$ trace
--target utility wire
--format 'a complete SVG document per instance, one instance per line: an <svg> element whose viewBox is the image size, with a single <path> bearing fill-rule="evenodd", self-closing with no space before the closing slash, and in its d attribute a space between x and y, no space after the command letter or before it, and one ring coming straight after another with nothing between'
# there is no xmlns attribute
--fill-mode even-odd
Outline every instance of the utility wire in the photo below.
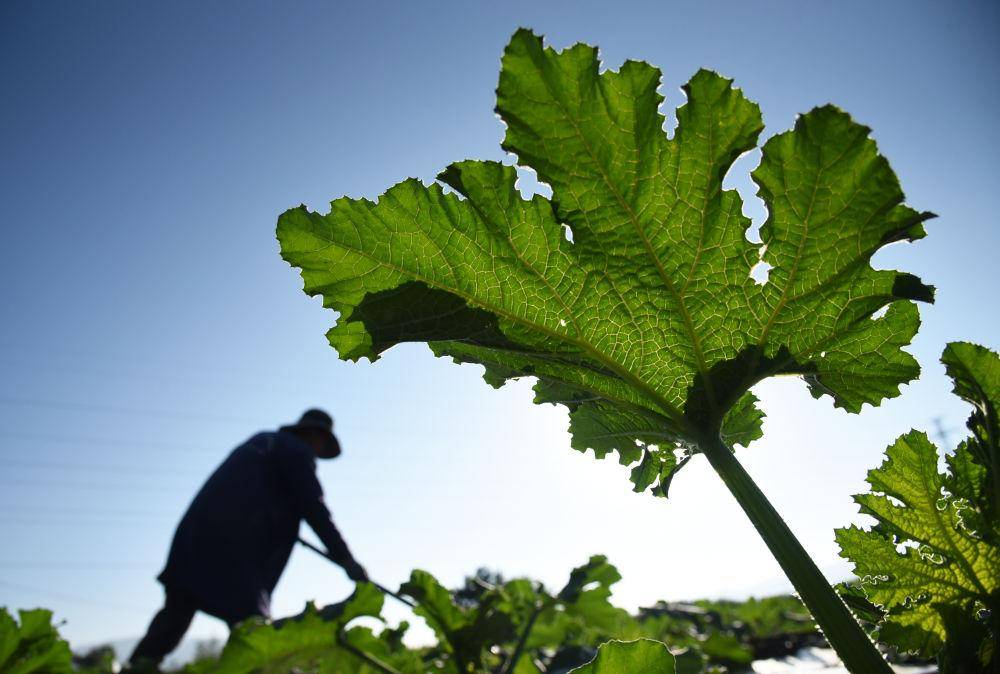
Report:
<svg viewBox="0 0 1000 674"><path fill-rule="evenodd" d="M105 524L144 522L151 520L180 519L175 515L78 515L74 514L60 515L47 514L43 515L22 514L9 515L6 513L0 513L0 522L37 522L41 524L51 523L58 524L77 524L98 523Z"/></svg>
<svg viewBox="0 0 1000 674"><path fill-rule="evenodd" d="M114 473L136 475L158 475L169 474L173 476L204 476L204 471L182 470L156 466L144 466L132 464L97 463L68 463L60 461L13 459L0 458L0 466L11 466L19 468L43 468L51 470L90 471L99 471L105 473Z"/></svg>
<svg viewBox="0 0 1000 674"><path fill-rule="evenodd" d="M94 529L93 527L101 525L113 527L123 527L149 524L149 518L117 519L63 519L11 518L0 516L0 526L60 527L68 527ZM160 516L159 520L166 521L174 521Z"/></svg>
<svg viewBox="0 0 1000 674"><path fill-rule="evenodd" d="M72 411L90 411L143 416L168 419L192 419L202 421L211 421L225 423L254 423L258 421L247 418L235 417L194 412L181 412L157 409L137 408L70 401L56 401L0 395L0 405L56 409Z"/></svg>
<svg viewBox="0 0 1000 674"><path fill-rule="evenodd" d="M182 383L203 385L206 378L210 376L217 378L223 372L200 371L189 371L187 376L181 374L182 371L172 366L167 367L168 372L156 372L149 370L132 372L107 368L59 365L53 365L47 362L41 365L35 364L31 365L29 369L32 374L45 373L93 375L102 379L115 378L147 381L153 379ZM0 362L5 361L18 364L23 364L19 359L0 357ZM248 370L244 375L253 376ZM224 374L238 374L234 372Z"/></svg>
<svg viewBox="0 0 1000 674"><path fill-rule="evenodd" d="M66 602L125 611L147 613L148 609L133 605L121 604L77 595L53 592L47 588L42 588L31 586L0 581L0 587L5 587L16 590L46 596Z"/></svg>
<svg viewBox="0 0 1000 674"><path fill-rule="evenodd" d="M7 486L74 488L112 492L144 493L150 491L178 493L189 493L191 489L182 489L175 486L166 486L158 484L149 485L121 484L63 481L30 480L16 479L14 480L0 480L0 484Z"/></svg>
<svg viewBox="0 0 1000 674"><path fill-rule="evenodd" d="M30 342L15 343L9 342L0 345L0 353L9 354L20 350L37 354L46 359L42 362L47 366L56 358L72 359L74 364L84 361L92 363L98 361L105 363L123 364L142 367L151 365L161 366L175 372L184 372L195 374L210 372L221 374L244 374L255 377L260 375L259 370L235 364L231 365L221 365L216 362L200 363L178 359L155 362L146 357L122 357L122 354L95 350L73 349L61 349L57 352L51 349L39 348L38 344ZM2 359L23 364L24 356L18 358L2 357ZM66 363L60 363L64 368ZM336 362L332 357L331 361Z"/></svg>
<svg viewBox="0 0 1000 674"><path fill-rule="evenodd" d="M92 375L103 379L112 378L145 381L152 379L204 386L208 377L213 382L230 389L243 386L243 378L260 379L262 372L249 368L224 368L205 366L180 366L176 363L164 363L163 368L167 372L148 369L134 369L128 370L60 364L52 364L49 360L39 364L32 364L30 368L31 373L43 372ZM0 361L20 365L24 362L23 357L12 357L0 355ZM302 386L289 386L288 390L302 393ZM329 395L328 391L321 391L317 389L315 393L320 397ZM0 353L10 350L0 347ZM269 382L269 389L274 389L274 384ZM232 381L233 378L240 378L239 381Z"/></svg>
<svg viewBox="0 0 1000 674"><path fill-rule="evenodd" d="M42 441L48 442L77 444L101 446L119 446L132 448L143 446L172 451L203 453L207 454L210 450L193 446L186 446L147 440L84 437L4 431L0 431L0 437Z"/></svg>
<svg viewBox="0 0 1000 674"><path fill-rule="evenodd" d="M56 508L44 506L28 506L17 504L10 505L0 504L0 513L13 512L22 512L30 514L38 513L55 514L84 514L117 516L122 515L148 516L152 517L167 516L172 516L177 513L165 511L160 511L113 509L96 509L72 507L64 507Z"/></svg>
<svg viewBox="0 0 1000 674"><path fill-rule="evenodd" d="M44 571L56 571L60 570L75 571L106 570L110 571L150 569L163 562L159 561L144 563L80 563L76 564L35 562L31 561L0 561L0 569L12 569L17 570L28 569Z"/></svg>

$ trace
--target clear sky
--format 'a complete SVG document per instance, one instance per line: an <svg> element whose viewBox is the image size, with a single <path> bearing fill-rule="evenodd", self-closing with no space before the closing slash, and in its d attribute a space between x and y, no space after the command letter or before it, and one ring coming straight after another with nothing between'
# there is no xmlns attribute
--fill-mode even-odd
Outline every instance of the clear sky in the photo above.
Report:
<svg viewBox="0 0 1000 674"><path fill-rule="evenodd" d="M703 65L733 78L763 108L767 136L790 127L796 114L831 100L871 127L915 208L938 212L925 241L880 252L875 264L910 270L938 287L938 304L921 308L925 324L912 349L925 373L897 399L853 417L813 399L795 379L759 386L767 414L765 439L738 454L820 565L836 580L847 575L833 541L833 528L858 520L851 498L889 441L912 426L933 430L936 417L957 442L968 410L953 400L937 358L948 340L969 339L997 348L998 229L994 204L1000 184L1000 7L997 3L931 2L435 2L141 3L105 1L0 3L0 206L3 230L0 267L0 606L54 608L69 638L79 644L140 634L163 596L155 580L176 522L202 480L233 446L256 431L291 421L309 405L331 410L346 454L320 469L338 525L374 578L392 586L420 566L452 586L481 565L558 584L591 553L606 553L624 574L615 599L629 609L662 598L739 595L785 589L780 571L727 491L700 457L676 479L669 502L631 493L625 469L570 450L564 409L531 405L530 381L493 391L479 379L479 369L434 359L422 344L394 348L377 365L341 363L323 337L335 316L302 293L300 277L279 258L273 230L278 213L301 202L319 210L338 195L374 197L408 175L429 180L449 162L465 158L506 159L498 145L504 130L492 110L502 47L518 25L532 27L559 48L580 40L599 45L607 67L635 57L661 67L668 119L682 99L679 86ZM343 574L307 551L297 551L275 596L275 614L297 613L306 599L335 602L351 591ZM746 176L759 157L743 157L728 177L759 224L763 211ZM225 634L222 624L203 617L195 634Z"/></svg>

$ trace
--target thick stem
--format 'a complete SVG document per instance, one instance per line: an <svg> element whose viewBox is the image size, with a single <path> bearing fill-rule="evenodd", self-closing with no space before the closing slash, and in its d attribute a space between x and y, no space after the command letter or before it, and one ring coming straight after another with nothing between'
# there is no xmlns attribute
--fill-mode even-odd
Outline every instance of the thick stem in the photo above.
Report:
<svg viewBox="0 0 1000 674"><path fill-rule="evenodd" d="M703 444L703 450L711 464L734 496L761 536L829 641L851 674L892 674L892 670L786 524L730 450L720 439L715 438Z"/></svg>

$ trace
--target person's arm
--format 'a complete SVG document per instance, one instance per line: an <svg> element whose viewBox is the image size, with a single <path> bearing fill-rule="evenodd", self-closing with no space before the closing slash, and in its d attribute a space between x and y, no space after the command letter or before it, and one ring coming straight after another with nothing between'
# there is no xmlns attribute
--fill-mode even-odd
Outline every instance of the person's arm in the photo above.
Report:
<svg viewBox="0 0 1000 674"><path fill-rule="evenodd" d="M284 450L278 449L277 454L278 463L290 494L300 515L314 531L326 548L329 556L344 568L350 578L356 581L367 580L367 576L362 566L355 560L342 536L334 523L330 512L325 503L322 489L315 472L315 459L307 453L294 450Z"/></svg>

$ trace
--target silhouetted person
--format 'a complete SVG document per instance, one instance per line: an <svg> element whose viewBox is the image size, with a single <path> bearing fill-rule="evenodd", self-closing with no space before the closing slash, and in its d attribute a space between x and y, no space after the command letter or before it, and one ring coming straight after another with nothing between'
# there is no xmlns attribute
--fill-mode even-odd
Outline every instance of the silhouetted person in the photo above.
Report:
<svg viewBox="0 0 1000 674"><path fill-rule="evenodd" d="M269 617L270 596L283 571L298 536L300 521L304 519L325 545L331 558L340 563L353 581L368 580L364 568L354 559L332 520L315 473L315 458L331 459L341 455L330 415L316 408L305 412L296 424L279 428L277 432L261 432L234 450L215 471L194 498L175 533L166 566L158 578L165 589L165 605L154 617L144 638L137 645L130 660L135 667L158 665L179 643L198 610L226 621L231 626L253 616Z"/></svg>

